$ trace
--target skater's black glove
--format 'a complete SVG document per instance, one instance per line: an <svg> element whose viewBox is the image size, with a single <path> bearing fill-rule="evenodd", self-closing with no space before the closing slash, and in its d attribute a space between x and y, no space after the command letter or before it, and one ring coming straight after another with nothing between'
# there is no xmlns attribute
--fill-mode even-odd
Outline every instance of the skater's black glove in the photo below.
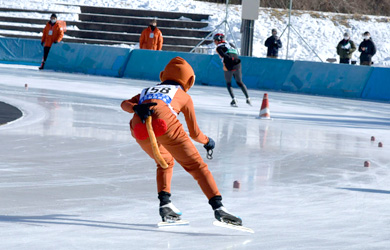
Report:
<svg viewBox="0 0 390 250"><path fill-rule="evenodd" d="M140 117L143 123L145 123L145 120L154 113L154 110L150 110L151 105L152 106L156 106L158 104L156 103L147 103L143 104L135 105L133 108L134 112Z"/></svg>
<svg viewBox="0 0 390 250"><path fill-rule="evenodd" d="M58 41L54 41L54 44L58 43Z"/></svg>
<svg viewBox="0 0 390 250"><path fill-rule="evenodd" d="M209 141L208 143L204 145L204 147L207 151L207 157L208 159L212 159L213 150L215 146L215 143L213 139L209 137L209 139L208 137Z"/></svg>
<svg viewBox="0 0 390 250"><path fill-rule="evenodd" d="M44 46L44 42L41 42L41 46Z"/></svg>
<svg viewBox="0 0 390 250"><path fill-rule="evenodd" d="M207 150L213 150L215 146L215 143L213 139L209 137L208 140L209 138L209 142L206 144L204 144L204 148Z"/></svg>

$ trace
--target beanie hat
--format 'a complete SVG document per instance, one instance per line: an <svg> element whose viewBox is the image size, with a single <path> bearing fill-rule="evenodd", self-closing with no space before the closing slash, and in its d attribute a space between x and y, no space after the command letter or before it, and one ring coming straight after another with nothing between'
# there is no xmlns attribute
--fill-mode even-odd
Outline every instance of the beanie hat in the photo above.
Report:
<svg viewBox="0 0 390 250"><path fill-rule="evenodd" d="M51 19L53 17L57 19L57 15L54 13L51 15Z"/></svg>
<svg viewBox="0 0 390 250"><path fill-rule="evenodd" d="M169 80L174 81L180 84L185 92L187 92L193 85L195 81L195 75L193 69L190 64L182 58L180 57L175 57L167 64L164 70L165 71L161 71L160 76L160 80L163 82Z"/></svg>

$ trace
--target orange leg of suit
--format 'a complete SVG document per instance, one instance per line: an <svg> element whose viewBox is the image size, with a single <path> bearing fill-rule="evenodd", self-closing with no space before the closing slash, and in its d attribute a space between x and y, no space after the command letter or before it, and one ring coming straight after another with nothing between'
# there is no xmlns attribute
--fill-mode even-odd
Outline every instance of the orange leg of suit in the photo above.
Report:
<svg viewBox="0 0 390 250"><path fill-rule="evenodd" d="M189 173L193 176L193 178L197 181L203 192L207 197L209 199L215 196L220 196L216 183L207 165L203 160L198 151L187 134L182 127L179 127L173 135L168 136L168 134L157 137L159 149L162 156L168 165L168 169L163 169L158 164L157 173L157 184L158 192L164 191L170 193L172 176L174 163L174 159ZM152 148L149 139L144 140L137 140L137 142L150 157L154 159Z"/></svg>

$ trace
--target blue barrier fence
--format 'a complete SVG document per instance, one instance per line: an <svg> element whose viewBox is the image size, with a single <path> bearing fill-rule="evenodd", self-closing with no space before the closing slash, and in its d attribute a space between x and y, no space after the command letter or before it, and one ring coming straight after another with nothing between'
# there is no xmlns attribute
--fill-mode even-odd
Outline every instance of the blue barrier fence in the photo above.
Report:
<svg viewBox="0 0 390 250"><path fill-rule="evenodd" d="M372 71L370 78L368 80L364 90L361 97L365 99L380 100L390 101L390 72L389 74L390 69L386 68L373 68Z"/></svg>
<svg viewBox="0 0 390 250"><path fill-rule="evenodd" d="M160 72L164 70L166 64L174 57L179 56L183 58L193 67L196 77L196 84L204 84L207 80L207 73L205 70L209 63L211 55L196 54L179 52L154 51L148 50L132 50L131 55L123 76L128 78L143 79L150 80L159 81Z"/></svg>
<svg viewBox="0 0 390 250"><path fill-rule="evenodd" d="M28 39L12 38L8 38L0 37L0 61L4 63L14 63L25 64L40 65L43 57L43 48L41 45L40 40Z"/></svg>
<svg viewBox="0 0 390 250"><path fill-rule="evenodd" d="M352 65L347 65L263 58L241 57L242 61L243 79L248 88L257 89L263 89L330 96L367 99L371 100L390 101L390 68L382 68ZM176 56L182 57L190 63L194 69L196 76L196 84L219 86L225 86L221 60L217 55L211 55L176 52L141 50L130 50L126 48L67 43L53 45L44 68L68 72L78 72L90 74L141 79L159 81L159 75L169 61ZM0 61L5 62L30 63L40 63L43 51L39 40L10 38L0 38Z"/></svg>
<svg viewBox="0 0 390 250"><path fill-rule="evenodd" d="M46 62L45 69L50 69L68 72L75 72L89 74L108 76L119 77L123 75L125 65L129 59L130 50L126 48L122 48L106 46L80 44L64 43L53 44Z"/></svg>
<svg viewBox="0 0 390 250"><path fill-rule="evenodd" d="M243 79L244 83L250 88L258 89L281 90L283 84L286 80L289 73L292 67L293 67L294 61L288 60L282 60L276 59L264 58L242 57L242 61Z"/></svg>
<svg viewBox="0 0 390 250"><path fill-rule="evenodd" d="M300 93L315 94L329 96L360 98L365 85L369 78L372 68L366 66L346 65L312 62L295 61L281 89L284 91Z"/></svg>

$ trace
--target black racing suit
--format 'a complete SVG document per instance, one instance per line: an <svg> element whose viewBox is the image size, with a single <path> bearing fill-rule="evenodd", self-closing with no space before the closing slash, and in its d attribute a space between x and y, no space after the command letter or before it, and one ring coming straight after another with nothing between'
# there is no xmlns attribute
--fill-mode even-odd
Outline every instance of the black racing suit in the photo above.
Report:
<svg viewBox="0 0 390 250"><path fill-rule="evenodd" d="M234 99L234 95L231 83L233 75L237 84L241 89L246 97L249 98L248 92L246 87L242 80L241 60L239 59L238 52L232 45L225 43L227 42L223 42L218 44L216 50L219 55L222 59L224 67L224 74L227 85L227 89L233 100Z"/></svg>

